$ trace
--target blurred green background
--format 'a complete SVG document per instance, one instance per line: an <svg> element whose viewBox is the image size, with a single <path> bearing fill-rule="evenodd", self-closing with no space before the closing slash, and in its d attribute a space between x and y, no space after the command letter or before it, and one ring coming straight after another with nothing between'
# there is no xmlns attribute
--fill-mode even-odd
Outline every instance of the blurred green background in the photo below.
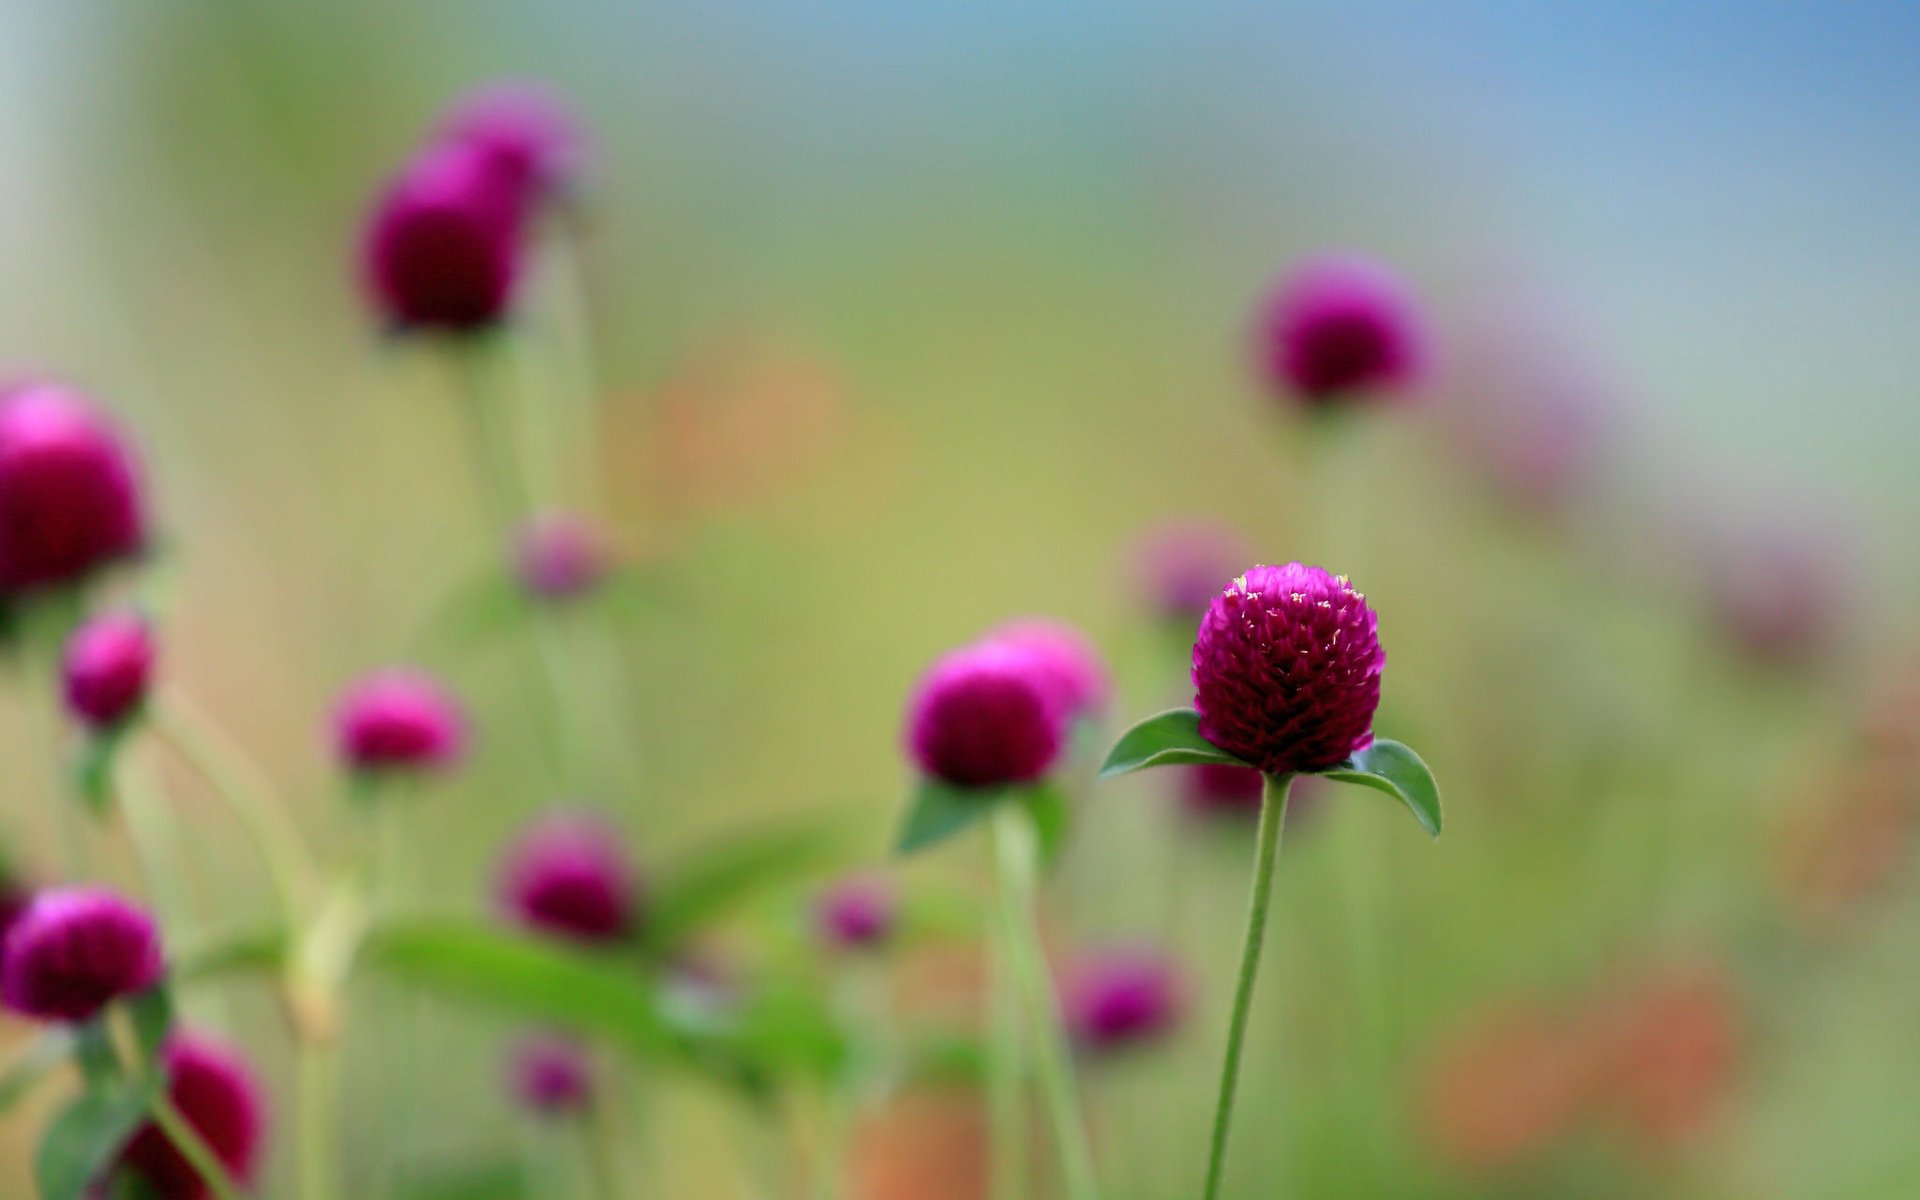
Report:
<svg viewBox="0 0 1920 1200"><path fill-rule="evenodd" d="M1379 610L1389 659L1380 728L1421 748L1447 787L1449 832L1437 846L1369 796L1340 800L1298 829L1285 856L1232 1179L1237 1196L1876 1198L1920 1193L1907 1104L1919 1066L1920 902L1910 864L1915 586L1916 301L1920 16L1900 5L1318 6L731 4L678 12L617 4L347 3L10 4L0 18L0 363L80 383L138 434L165 530L166 672L266 762L312 834L345 853L353 839L320 734L335 689L365 668L416 657L447 674L477 715L477 758L416 815L434 833L413 891L446 909L481 909L502 837L553 796L534 749L514 646L452 647L422 634L451 594L491 563L443 364L378 338L356 295L353 254L364 203L453 94L497 74L540 77L574 103L597 144L583 272L604 421L585 456L548 455L547 498L601 509L667 598L580 654L625 683L591 693L605 795L644 862L780 815L854 806L880 859L908 779L896 745L901 700L927 660L1011 614L1055 614L1089 630L1121 678L1120 723L1183 699L1181 647L1145 616L1132 563L1140 530L1168 516L1210 516L1240 529L1262 562L1302 558L1351 573ZM1164 1197L1196 1183L1243 887L1245 838L1180 822L1152 778L1098 789L1048 910L1056 942L1142 937L1174 946L1195 978L1194 1020L1175 1044L1085 1074L1110 1196ZM1403 267L1436 315L1443 370L1424 402L1309 426L1248 377L1245 335L1251 302L1292 258L1327 245L1364 249ZM1542 344L1597 396L1580 486L1551 506L1518 501L1458 434L1466 413ZM1590 1123L1488 1165L1483 1147L1554 1102L1554 1054L1578 1056L1644 1006L1658 1063L1678 1060L1689 1111L1672 1137ZM487 1156L516 1121L499 1086L498 1027L461 1013L429 1029L403 1153L421 1163ZM1782 532L1825 564L1814 612L1834 633L1808 661L1752 663L1715 623L1716 564ZM716 1096L667 1088L632 1150L659 1191L728 1196L743 1125ZM26 680L2 699L15 857L52 872L45 698ZM262 883L224 819L182 785L203 905L218 912L259 904ZM536 278L520 349L535 406L573 386L563 275ZM287 1077L262 994L191 995L190 1012L246 1034L281 1097ZM371 1056L358 1057L353 1147L392 1138ZM960 850L908 872L909 885L968 892L977 866ZM34 1119L6 1120L0 1193L21 1193ZM132 880L122 848L103 838L103 872ZM966 1123L965 1103L907 1119Z"/></svg>

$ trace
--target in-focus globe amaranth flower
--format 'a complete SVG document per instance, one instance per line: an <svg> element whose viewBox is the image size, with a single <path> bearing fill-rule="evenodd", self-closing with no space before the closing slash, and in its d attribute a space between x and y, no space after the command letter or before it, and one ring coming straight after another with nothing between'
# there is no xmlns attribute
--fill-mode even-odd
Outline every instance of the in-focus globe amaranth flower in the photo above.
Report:
<svg viewBox="0 0 1920 1200"><path fill-rule="evenodd" d="M1419 381L1428 357L1426 319L1410 289L1393 270L1370 258L1352 254L1321 254L1299 263L1271 294L1258 316L1255 348L1264 377L1273 389L1317 405L1362 392L1378 394L1404 390Z"/></svg>
<svg viewBox="0 0 1920 1200"><path fill-rule="evenodd" d="M831 946L842 949L864 949L876 947L888 941L894 931L898 907L898 893L887 880L872 874L854 874L839 879L821 895L816 906L816 924L822 938Z"/></svg>
<svg viewBox="0 0 1920 1200"><path fill-rule="evenodd" d="M15 595L35 588L73 584L104 565L139 554L146 543L146 519L138 467L130 446L85 397L62 385L41 382L14 386L0 397L0 595Z"/></svg>
<svg viewBox="0 0 1920 1200"><path fill-rule="evenodd" d="M1223 523L1195 518L1166 522L1143 532L1135 548L1138 587L1150 610L1157 618L1191 627L1224 584L1250 556L1244 537Z"/></svg>
<svg viewBox="0 0 1920 1200"><path fill-rule="evenodd" d="M467 145L450 143L431 147L411 160L378 199L370 215L363 241L362 268L368 297L387 323L397 329L435 329L448 332L471 332L494 327L506 314L522 269L524 205L518 192L500 179L484 154Z"/></svg>
<svg viewBox="0 0 1920 1200"><path fill-rule="evenodd" d="M162 1049L161 1060L170 1101L238 1185L251 1187L262 1159L267 1125L265 1092L242 1057L235 1050L198 1034L175 1032ZM156 1200L204 1200L212 1194L210 1185L175 1144L158 1126L149 1121L138 1129L119 1156L113 1171L139 1179Z"/></svg>
<svg viewBox="0 0 1920 1200"><path fill-rule="evenodd" d="M545 1116L581 1111L591 1102L593 1092L591 1068L586 1053L576 1041L558 1034L533 1034L522 1038L511 1050L508 1066L510 1083L514 1096L528 1109Z"/></svg>
<svg viewBox="0 0 1920 1200"><path fill-rule="evenodd" d="M145 992L160 980L164 967L160 938L153 920L138 907L110 890L91 887L48 889L37 893L8 931L0 981L0 995L8 1008L27 1016L50 1021L85 1022L113 1001Z"/></svg>
<svg viewBox="0 0 1920 1200"><path fill-rule="evenodd" d="M1035 656L1018 648L983 642L952 651L931 666L921 680L909 707L905 739L910 755L925 775L962 788L983 788L1030 782L1046 774L1054 765L1062 746L1064 716L1053 688Z"/></svg>
<svg viewBox="0 0 1920 1200"><path fill-rule="evenodd" d="M982 641L1031 654L1041 680L1065 720L1094 719L1103 714L1111 698L1112 686L1101 654L1084 634L1066 623L1045 618L1029 617L1007 622L991 630Z"/></svg>
<svg viewBox="0 0 1920 1200"><path fill-rule="evenodd" d="M333 718L333 741L339 760L351 770L363 773L442 770L456 763L463 752L466 738L465 719L459 704L433 677L408 668L389 668L366 675L348 687L336 703Z"/></svg>
<svg viewBox="0 0 1920 1200"><path fill-rule="evenodd" d="M616 831L597 815L579 812L560 812L539 817L511 845L501 867L497 892L506 915L531 930L583 942L608 942L626 939L640 926L643 897L639 878Z"/></svg>
<svg viewBox="0 0 1920 1200"><path fill-rule="evenodd" d="M580 516L563 512L547 512L531 518L518 529L512 549L516 578L522 590L535 598L552 601L571 599L590 592L604 579L611 565L608 548L599 530Z"/></svg>
<svg viewBox="0 0 1920 1200"><path fill-rule="evenodd" d="M115 728L133 716L147 698L156 653L152 631L144 617L132 612L111 612L87 620L69 639L62 662L64 698L69 713L85 727L98 732Z"/></svg>
<svg viewBox="0 0 1920 1200"><path fill-rule="evenodd" d="M550 89L533 80L502 79L478 86L452 103L439 123L438 140L474 149L499 180L533 202L564 196L576 187L589 159L589 143L576 117Z"/></svg>
<svg viewBox="0 0 1920 1200"><path fill-rule="evenodd" d="M1284 566L1253 566L1216 597L1200 624L1192 654L1192 676L1201 737L1272 776L1329 770L1370 744L1385 655L1377 635L1377 616L1346 579L1315 567L1293 562Z"/></svg>
<svg viewBox="0 0 1920 1200"><path fill-rule="evenodd" d="M1183 985L1178 971L1165 955L1138 947L1113 949L1087 955L1070 970L1063 986L1062 1005L1067 1028L1076 1043L1089 1050L1108 1051L1142 1044L1163 1036L1176 1027L1184 1008Z"/></svg>

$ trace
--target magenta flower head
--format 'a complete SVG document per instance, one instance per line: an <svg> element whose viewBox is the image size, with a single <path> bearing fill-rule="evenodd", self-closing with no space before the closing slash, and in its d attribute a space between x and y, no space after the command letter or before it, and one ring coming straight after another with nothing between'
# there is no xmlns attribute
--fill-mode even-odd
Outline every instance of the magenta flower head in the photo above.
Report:
<svg viewBox="0 0 1920 1200"><path fill-rule="evenodd" d="M603 943L624 940L638 927L641 898L639 880L615 830L593 814L556 813L539 818L522 833L508 851L501 869L497 893L507 915L531 930L581 942Z"/></svg>
<svg viewBox="0 0 1920 1200"><path fill-rule="evenodd" d="M842 878L825 891L819 899L816 910L816 922L822 939L832 947L849 950L874 948L889 940L895 928L898 906L898 894L889 882L874 874L856 874Z"/></svg>
<svg viewBox="0 0 1920 1200"><path fill-rule="evenodd" d="M910 706L905 739L911 756L926 776L963 788L988 788L1036 781L1053 767L1063 740L1063 714L1055 698L1057 685L1033 653L1009 646L984 642L956 650L938 660L922 678Z"/></svg>
<svg viewBox="0 0 1920 1200"><path fill-rule="evenodd" d="M1275 390L1317 406L1360 393L1380 394L1405 390L1419 380L1428 356L1425 318L1410 289L1392 269L1359 255L1327 254L1306 259L1287 276L1267 301L1258 319L1257 352L1265 378Z"/></svg>
<svg viewBox="0 0 1920 1200"><path fill-rule="evenodd" d="M586 521L569 513L551 512L531 518L519 529L514 546L515 574L524 593L549 602L571 599L592 591L605 578L610 566L608 550L597 530Z"/></svg>
<svg viewBox="0 0 1920 1200"><path fill-rule="evenodd" d="M78 1023L86 1021L115 1000L144 992L160 980L164 969L159 933L149 915L115 893L98 887L48 889L37 894L7 933L0 993L8 1008L35 1019Z"/></svg>
<svg viewBox="0 0 1920 1200"><path fill-rule="evenodd" d="M497 179L532 201L565 195L576 186L589 158L589 144L574 114L547 87L529 80L502 80L479 86L456 101L448 110L440 126L441 139L468 147L477 153Z"/></svg>
<svg viewBox="0 0 1920 1200"><path fill-rule="evenodd" d="M84 726L96 732L116 729L136 713L147 697L155 656L154 637L144 617L130 612L112 612L90 619L72 634L65 650L62 667L65 702L70 713Z"/></svg>
<svg viewBox="0 0 1920 1200"><path fill-rule="evenodd" d="M1044 618L1023 618L995 627L982 641L1026 652L1034 657L1039 680L1045 685L1064 720L1096 719L1105 712L1111 697L1112 686L1102 656L1085 635L1068 624Z"/></svg>
<svg viewBox="0 0 1920 1200"><path fill-rule="evenodd" d="M0 397L0 595L13 595L35 588L76 583L103 565L138 554L145 545L145 517L138 468L130 447L82 395L56 384L36 383L17 387Z"/></svg>
<svg viewBox="0 0 1920 1200"><path fill-rule="evenodd" d="M578 1043L567 1037L551 1034L537 1034L525 1037L513 1047L509 1061L510 1084L517 1099L530 1110L541 1115L555 1115L581 1111L592 1099L592 1071L586 1055Z"/></svg>
<svg viewBox="0 0 1920 1200"><path fill-rule="evenodd" d="M391 668L371 673L352 684L336 703L333 720L335 750L342 764L354 772L373 775L399 771L429 772L444 769L458 762L465 745L465 720L459 705L433 677L411 669Z"/></svg>
<svg viewBox="0 0 1920 1200"><path fill-rule="evenodd" d="M1076 1044L1093 1051L1110 1051L1141 1045L1166 1035L1177 1025L1184 1007L1183 986L1176 968L1164 955L1133 947L1106 951L1087 957L1073 968L1063 986L1062 1004L1067 1027Z"/></svg>
<svg viewBox="0 0 1920 1200"><path fill-rule="evenodd" d="M1244 537L1228 526L1210 521L1194 519L1168 522L1147 531L1138 542L1137 569L1140 590L1154 616L1192 628L1213 598L1249 557Z"/></svg>
<svg viewBox="0 0 1920 1200"><path fill-rule="evenodd" d="M498 179L485 154L465 145L451 143L430 148L411 161L378 200L369 218L363 245L362 265L367 295L385 321L394 329L466 333L490 329L504 318L522 267L522 202L518 193Z"/></svg>
<svg viewBox="0 0 1920 1200"><path fill-rule="evenodd" d="M248 1188L254 1182L264 1149L267 1123L265 1093L243 1058L232 1049L201 1036L175 1033L164 1046L161 1059L170 1101L236 1183ZM150 1122L140 1127L120 1154L115 1170L138 1178L156 1200L207 1200L212 1187L159 1127Z"/></svg>
<svg viewBox="0 0 1920 1200"><path fill-rule="evenodd" d="M1372 720L1379 701L1384 657L1374 612L1345 579L1313 566L1291 563L1281 567L1253 566L1215 598L1198 629L1191 670L1200 735L1212 744L1273 776L1329 770L1372 742Z"/></svg>

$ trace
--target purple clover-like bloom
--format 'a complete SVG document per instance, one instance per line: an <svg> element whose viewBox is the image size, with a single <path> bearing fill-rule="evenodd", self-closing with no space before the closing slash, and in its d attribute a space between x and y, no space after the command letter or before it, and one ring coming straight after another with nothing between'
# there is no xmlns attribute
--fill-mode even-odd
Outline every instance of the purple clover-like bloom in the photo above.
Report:
<svg viewBox="0 0 1920 1200"><path fill-rule="evenodd" d="M550 512L532 518L519 529L513 549L516 576L523 591L536 598L551 601L571 599L593 590L605 577L610 566L608 550L597 529L583 519L570 513Z"/></svg>
<svg viewBox="0 0 1920 1200"><path fill-rule="evenodd" d="M1295 267L1269 298L1260 315L1257 332L1259 363L1267 380L1278 391L1298 396L1313 406L1361 392L1381 393L1405 390L1420 379L1428 353L1424 315L1410 289L1394 271L1369 257L1346 254L1325 254L1309 258Z"/></svg>
<svg viewBox="0 0 1920 1200"><path fill-rule="evenodd" d="M1183 1011L1183 988L1177 969L1164 955L1138 947L1104 951L1084 958L1068 974L1063 987L1063 1006L1066 1024L1075 1042L1086 1049L1105 1052L1139 1045L1168 1034L1177 1024Z"/></svg>
<svg viewBox="0 0 1920 1200"><path fill-rule="evenodd" d="M448 109L439 127L439 139L475 150L497 179L531 201L564 195L576 185L589 157L589 144L576 117L550 89L532 80L506 79L483 84L457 99Z"/></svg>
<svg viewBox="0 0 1920 1200"><path fill-rule="evenodd" d="M1011 647L986 642L961 648L939 659L923 677L910 704L905 740L913 760L927 776L964 788L984 788L1035 781L1053 768L1063 740L1063 715L1050 682L1033 654Z"/></svg>
<svg viewBox="0 0 1920 1200"><path fill-rule="evenodd" d="M1211 743L1272 775L1329 770L1371 743L1385 656L1377 635L1377 618L1362 596L1343 578L1313 566L1291 563L1281 567L1253 566L1215 598L1200 625L1192 654L1192 677L1200 734Z"/></svg>
<svg viewBox="0 0 1920 1200"><path fill-rule="evenodd" d="M365 232L362 261L367 293L384 320L394 328L471 332L495 326L506 313L522 268L524 208L520 194L497 176L484 153L463 144L450 143L429 148L409 162L376 202Z"/></svg>
<svg viewBox="0 0 1920 1200"><path fill-rule="evenodd" d="M1094 644L1077 629L1065 623L1045 618L1024 618L1003 624L990 631L982 641L1031 654L1040 678L1064 720L1095 719L1104 713L1111 698L1112 686L1104 661Z"/></svg>
<svg viewBox="0 0 1920 1200"><path fill-rule="evenodd" d="M1136 547L1139 587L1152 614L1167 621L1190 625L1198 620L1216 594L1249 557L1245 540L1238 532L1221 523L1197 519L1171 521L1145 531Z"/></svg>
<svg viewBox="0 0 1920 1200"><path fill-rule="evenodd" d="M334 742L339 761L355 772L426 771L445 769L458 761L465 747L465 720L459 704L433 677L405 668L388 668L362 677L346 690L336 704L333 720Z"/></svg>
<svg viewBox="0 0 1920 1200"><path fill-rule="evenodd" d="M130 718L146 700L156 654L151 629L144 618L132 612L112 612L90 619L72 634L65 649L62 668L65 702L70 713L85 727L98 732L115 728Z"/></svg>
<svg viewBox="0 0 1920 1200"><path fill-rule="evenodd" d="M509 1061L510 1084L517 1099L531 1111L544 1115L556 1115L581 1111L591 1102L593 1093L593 1073L586 1053L578 1043L567 1037L554 1034L537 1034L524 1037L512 1049Z"/></svg>
<svg viewBox="0 0 1920 1200"><path fill-rule="evenodd" d="M265 1092L242 1057L235 1050L199 1035L175 1033L161 1050L169 1100L236 1182L247 1188L254 1182L263 1154L267 1125ZM207 1200L212 1187L159 1127L149 1121L140 1127L119 1155L115 1170L137 1177L157 1200Z"/></svg>
<svg viewBox="0 0 1920 1200"><path fill-rule="evenodd" d="M816 909L816 923L822 937L830 946L848 950L873 948L887 941L894 931L898 907L898 894L887 880L873 874L856 874L842 878L826 890L819 899Z"/></svg>
<svg viewBox="0 0 1920 1200"><path fill-rule="evenodd" d="M158 982L165 970L158 931L148 914L115 893L101 888L77 887L45 890L36 895L8 932L0 980L0 995L9 1009L45 1021L84 1022L117 999L142 993Z"/></svg>
<svg viewBox="0 0 1920 1200"><path fill-rule="evenodd" d="M145 547L146 527L142 489L134 453L116 429L79 393L54 383L31 383L14 387L0 397L0 596L10 596L33 589L74 583L111 562L137 555Z"/></svg>
<svg viewBox="0 0 1920 1200"><path fill-rule="evenodd" d="M618 941L628 937L637 927L642 896L636 873L615 830L593 814L573 812L546 815L529 826L509 849L501 869L498 892L505 913L531 930L577 941L595 943Z"/></svg>

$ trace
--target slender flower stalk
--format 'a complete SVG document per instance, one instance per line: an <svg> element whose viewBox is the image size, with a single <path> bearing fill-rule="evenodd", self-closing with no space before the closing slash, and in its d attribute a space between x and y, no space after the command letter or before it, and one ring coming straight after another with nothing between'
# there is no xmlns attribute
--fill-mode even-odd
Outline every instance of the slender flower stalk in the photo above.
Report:
<svg viewBox="0 0 1920 1200"><path fill-rule="evenodd" d="M1068 1200L1093 1200L1098 1195L1093 1163L1072 1071L1068 1041L1062 1027L1057 997L1041 951L1034 915L1035 833L1026 812L1008 805L993 814L994 853L1001 908L1002 935L1014 981L1027 1004L1029 1024L1035 1047L1034 1065L1054 1135Z"/></svg>
<svg viewBox="0 0 1920 1200"><path fill-rule="evenodd" d="M1291 775L1268 775L1264 790L1245 936L1212 1131L1203 1200L1216 1200L1221 1185L1252 996L1264 942L1274 876L1285 820Z"/></svg>
<svg viewBox="0 0 1920 1200"><path fill-rule="evenodd" d="M243 1200L243 1194L218 1156L175 1104L164 1088L157 1088L151 1098L149 1112L155 1123L173 1146L200 1177L216 1200Z"/></svg>
<svg viewBox="0 0 1920 1200"><path fill-rule="evenodd" d="M1020 1002L1006 937L994 936L988 941L991 1038L987 1078L992 1200L1023 1200L1029 1178L1027 1151L1027 1114L1024 1099L1024 1041L1021 1028Z"/></svg>

